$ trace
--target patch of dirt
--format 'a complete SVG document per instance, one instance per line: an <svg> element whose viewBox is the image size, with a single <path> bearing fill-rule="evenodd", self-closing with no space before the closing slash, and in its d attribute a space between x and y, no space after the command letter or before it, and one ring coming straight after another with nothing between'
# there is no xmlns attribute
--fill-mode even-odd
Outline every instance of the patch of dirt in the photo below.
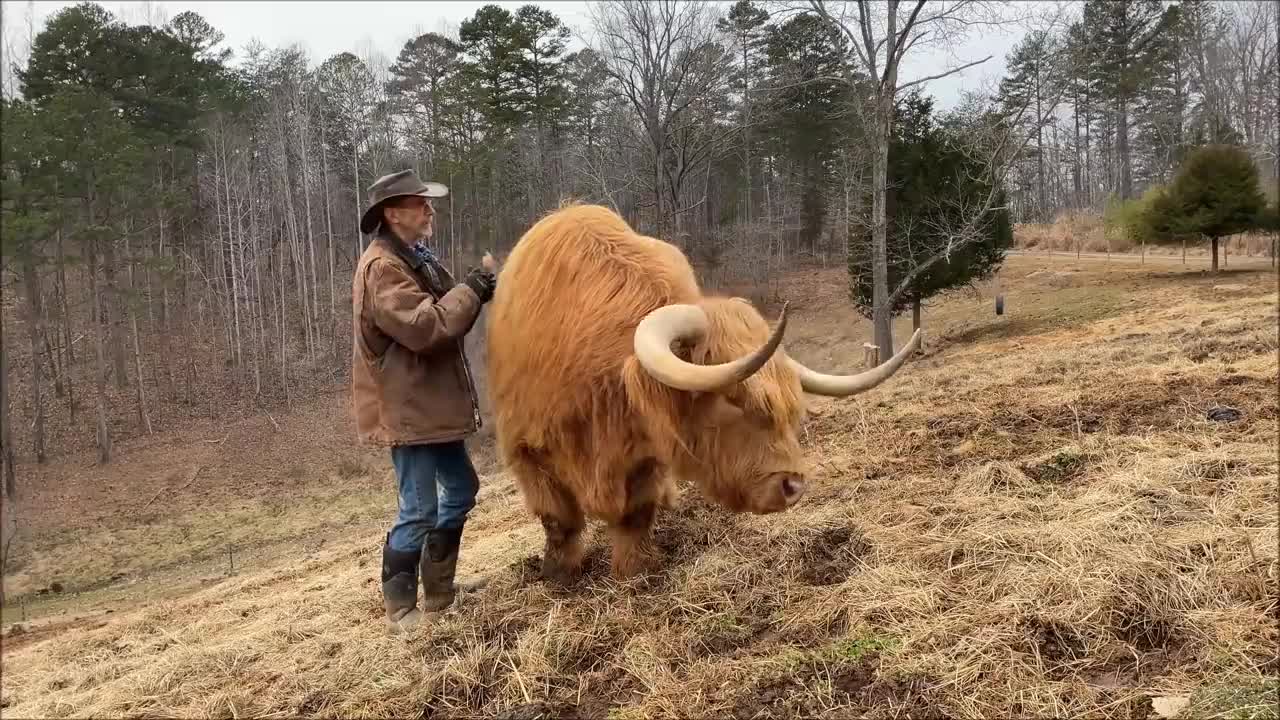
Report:
<svg viewBox="0 0 1280 720"><path fill-rule="evenodd" d="M879 657L873 654L855 662L848 662L831 665L810 660L791 670L762 677L751 688L738 696L730 713L736 719L778 718L816 715L831 704L843 708L842 713L852 717L881 717L890 706L894 716L941 718L948 716L930 690L936 683L935 679L923 676L887 677L879 673ZM815 695L829 690L830 696L819 700Z"/></svg>
<svg viewBox="0 0 1280 720"><path fill-rule="evenodd" d="M855 567L871 554L872 544L856 527L837 526L818 530L798 543L793 559L801 568L799 574L800 581L811 586L828 586L842 583Z"/></svg>
<svg viewBox="0 0 1280 720"><path fill-rule="evenodd" d="M1112 626L1113 631L1119 638L1139 651L1145 653L1178 648L1181 644L1174 621L1160 616L1153 616L1149 611L1139 607L1132 606L1121 610Z"/></svg>
<svg viewBox="0 0 1280 720"><path fill-rule="evenodd" d="M464 632L456 632L435 626L430 634L425 637L420 643L420 655L423 660L430 662L445 660L465 652L468 646L468 642ZM378 620L383 616L382 607L378 606Z"/></svg>
<svg viewBox="0 0 1280 720"><path fill-rule="evenodd" d="M759 645L771 645L779 639L778 633L769 628L769 623L763 619L757 619L748 623L736 620L730 621L721 620L709 622L700 630L690 634L687 648L691 657L704 657L710 655L721 657L731 656L737 653Z"/></svg>
<svg viewBox="0 0 1280 720"><path fill-rule="evenodd" d="M725 537L731 535L737 539L745 541L759 532L743 528L734 515L708 501L697 491L692 489L684 494L676 508L658 514L653 532L654 544L662 551L666 565L678 565L694 559Z"/></svg>
<svg viewBox="0 0 1280 720"><path fill-rule="evenodd" d="M106 613L93 613L68 617L46 618L34 622L24 623L15 623L7 629L0 640L3 652L7 654L21 648L47 640L73 629L92 629L106 625L102 618Z"/></svg>
<svg viewBox="0 0 1280 720"><path fill-rule="evenodd" d="M585 673L578 678L583 682L584 688L580 696L575 691L571 700L567 699L562 707L562 714L557 717L578 718L607 718L614 708L624 707L642 700L644 693L642 686L633 676L617 665L610 665L597 671Z"/></svg>
<svg viewBox="0 0 1280 720"><path fill-rule="evenodd" d="M499 713L495 717L499 720L544 720L581 719L603 717L606 714L590 713L583 713L581 706L567 705L559 705L542 702L535 702L515 706Z"/></svg>
<svg viewBox="0 0 1280 720"><path fill-rule="evenodd" d="M627 639L626 634L615 627L608 627L602 635L571 649L555 657L557 669L570 677L575 677L585 674L600 671L613 665L618 658L621 650Z"/></svg>
<svg viewBox="0 0 1280 720"><path fill-rule="evenodd" d="M1051 619L1034 617L1023 621L1022 628L1034 650L1044 664L1050 677L1061 680L1069 676L1073 664L1085 657L1085 639L1068 625Z"/></svg>
<svg viewBox="0 0 1280 720"><path fill-rule="evenodd" d="M1062 449L1034 462L1019 467L1027 476L1038 482L1053 484L1065 484L1073 481L1083 474L1087 467L1088 463L1085 455L1073 449Z"/></svg>
<svg viewBox="0 0 1280 720"><path fill-rule="evenodd" d="M500 648L509 650L514 648L519 636L529 625L529 621L525 618L509 618L498 616L489 616L484 619L493 621L481 623L478 627L480 640L487 645L495 645Z"/></svg>

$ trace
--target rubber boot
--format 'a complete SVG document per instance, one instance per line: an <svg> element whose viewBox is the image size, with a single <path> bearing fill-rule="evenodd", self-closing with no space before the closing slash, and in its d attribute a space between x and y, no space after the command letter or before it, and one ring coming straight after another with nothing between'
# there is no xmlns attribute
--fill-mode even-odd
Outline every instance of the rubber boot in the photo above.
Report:
<svg viewBox="0 0 1280 720"><path fill-rule="evenodd" d="M454 583L455 574L462 528L432 530L428 532L421 555L420 568L423 593L424 612L437 612L445 609L453 603L457 589Z"/></svg>
<svg viewBox="0 0 1280 720"><path fill-rule="evenodd" d="M387 624L390 630L397 632L408 630L417 625L422 617L417 605L418 573L418 563L419 553L398 551L391 548L388 543L383 545L381 577L383 598Z"/></svg>

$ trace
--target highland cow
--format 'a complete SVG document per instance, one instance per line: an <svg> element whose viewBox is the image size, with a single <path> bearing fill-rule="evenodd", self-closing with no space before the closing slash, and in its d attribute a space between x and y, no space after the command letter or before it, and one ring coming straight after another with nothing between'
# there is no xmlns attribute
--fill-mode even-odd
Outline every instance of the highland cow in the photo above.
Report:
<svg viewBox="0 0 1280 720"><path fill-rule="evenodd" d="M824 375L808 369L779 350L788 317L785 304L774 331L747 300L705 296L685 255L672 244L639 234L608 207L574 204L555 210L533 225L519 240L501 270L487 325L489 391L500 452L529 511L539 518L546 532L542 574L565 583L578 574L583 557L582 534L587 517L605 522L612 546L611 568L615 577L624 578L655 568L658 559L650 533L658 508L671 508L677 496L675 476L692 482L712 501L731 512L773 513L791 508L805 493L807 468L798 437L805 414L803 392L847 398L888 380L919 345L919 331L891 360L856 375Z"/></svg>

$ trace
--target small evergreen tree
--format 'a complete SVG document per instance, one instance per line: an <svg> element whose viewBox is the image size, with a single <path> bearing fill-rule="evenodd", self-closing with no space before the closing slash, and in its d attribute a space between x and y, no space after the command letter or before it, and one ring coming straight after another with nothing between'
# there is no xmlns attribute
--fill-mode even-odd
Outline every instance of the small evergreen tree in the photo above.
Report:
<svg viewBox="0 0 1280 720"><path fill-rule="evenodd" d="M1261 227L1265 222L1266 203L1259 182L1257 170L1250 156L1242 147L1228 145L1209 145L1197 149L1190 154L1167 191L1154 197L1144 214L1149 236L1158 243L1197 237L1208 237L1211 243L1212 271L1218 270L1218 241L1222 237Z"/></svg>
<svg viewBox="0 0 1280 720"><path fill-rule="evenodd" d="M992 186L983 158L968 144L960 131L939 124L933 116L932 99L922 96L917 89L899 101L890 151L888 192L886 211L888 224L889 288L896 288L910 272L919 271L906 290L894 302L890 313L895 316L912 307L914 328L920 327L921 304L927 299L989 277L997 271L1013 241L1012 226L1003 190L997 192L991 209L980 219L977 231L983 239L959 245L943 258L918 271L953 243L952 233L964 225L970 214L991 196ZM850 260L852 301L860 314L871 319L873 294L870 258L870 227L851 227Z"/></svg>

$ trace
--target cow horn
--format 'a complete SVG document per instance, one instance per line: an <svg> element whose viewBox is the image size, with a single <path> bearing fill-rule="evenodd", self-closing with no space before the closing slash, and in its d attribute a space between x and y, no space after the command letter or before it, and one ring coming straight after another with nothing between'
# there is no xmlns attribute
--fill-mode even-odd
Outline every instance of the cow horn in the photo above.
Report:
<svg viewBox="0 0 1280 720"><path fill-rule="evenodd" d="M783 306L777 325L768 341L750 354L726 363L715 365L699 365L687 362L675 355L670 344L678 339L685 340L700 338L705 335L709 322L702 308L688 304L671 304L649 312L637 326L634 336L634 350L639 363L652 377L673 388L691 391L712 391L746 379L759 370L777 350L784 334L787 320L787 304Z"/></svg>
<svg viewBox="0 0 1280 720"><path fill-rule="evenodd" d="M816 372L804 366L794 359L789 360L798 374L804 391L812 394L835 397L848 397L871 389L893 376L909 356L920 346L921 330L917 329L907 344L903 347L890 359L876 367L854 375L829 375Z"/></svg>

